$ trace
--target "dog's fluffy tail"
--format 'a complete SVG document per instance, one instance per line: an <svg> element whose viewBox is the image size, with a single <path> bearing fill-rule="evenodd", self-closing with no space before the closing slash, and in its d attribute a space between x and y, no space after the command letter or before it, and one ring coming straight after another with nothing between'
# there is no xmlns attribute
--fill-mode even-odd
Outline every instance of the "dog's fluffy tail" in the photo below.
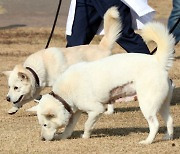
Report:
<svg viewBox="0 0 180 154"><path fill-rule="evenodd" d="M169 31L166 26L160 23L156 22L152 22L147 24L146 24L142 30L142 36L145 41L145 42L154 41L157 45L157 50L155 54L155 56L159 62L162 66L163 67L167 70L172 66L174 58L174 51L175 41L172 34L169 34Z"/></svg>
<svg viewBox="0 0 180 154"><path fill-rule="evenodd" d="M117 7L110 7L112 8L108 9L104 16L104 31L105 35L104 36L100 42L99 46L102 48L109 50L113 50L112 49L117 39L119 38L121 29L122 29L121 22L119 14Z"/></svg>

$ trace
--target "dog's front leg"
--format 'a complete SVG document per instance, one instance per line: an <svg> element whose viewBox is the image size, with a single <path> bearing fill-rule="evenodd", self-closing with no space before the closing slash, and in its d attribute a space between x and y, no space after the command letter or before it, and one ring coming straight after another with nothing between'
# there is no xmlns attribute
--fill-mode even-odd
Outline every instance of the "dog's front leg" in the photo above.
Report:
<svg viewBox="0 0 180 154"><path fill-rule="evenodd" d="M64 131L60 137L60 139L66 139L71 136L75 126L82 112L82 111L79 110L77 111L72 115L72 119L69 120L69 122Z"/></svg>
<svg viewBox="0 0 180 154"><path fill-rule="evenodd" d="M96 121L97 121L101 114L104 113L104 109L105 110L103 106L102 105L99 109L98 107L98 105L96 109L97 110L95 110L88 112L88 118L86 122L85 121L84 135L83 133L82 138L86 138L85 139L90 137L91 133Z"/></svg>

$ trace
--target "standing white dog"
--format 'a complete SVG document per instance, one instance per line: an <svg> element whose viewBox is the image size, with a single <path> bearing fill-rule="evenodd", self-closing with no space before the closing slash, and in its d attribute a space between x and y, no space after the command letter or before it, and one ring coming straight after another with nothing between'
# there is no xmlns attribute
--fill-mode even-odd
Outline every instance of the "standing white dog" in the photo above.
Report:
<svg viewBox="0 0 180 154"><path fill-rule="evenodd" d="M56 79L58 75L65 71L70 65L80 62L85 61L93 61L111 55L112 53L111 51L115 42L119 37L121 29L120 17L116 7L112 7L105 13L104 18L104 22L105 34L104 36L98 45L83 45L74 47L66 48L50 48L42 50L31 55L27 58L23 65L16 65L12 71L7 71L3 72L8 78L9 91L7 95L7 101L12 102L13 106L8 112L9 114L13 114L17 112L22 105L28 102L33 99L38 95L42 88L46 86L52 86Z"/></svg>
<svg viewBox="0 0 180 154"><path fill-rule="evenodd" d="M38 105L28 110L31 111L37 111L39 122L42 128L41 135L44 140L52 140L55 136L57 129L61 127L66 126L65 130L60 138L64 139L70 137L77 121L82 111L88 113L88 118L85 124L83 138L89 138L93 127L98 118L105 110L104 105L110 100L110 92L117 87L132 84L130 87L135 89L141 110L149 125L150 132L148 137L139 143L148 144L152 143L158 131L159 123L156 116L159 111L167 125L167 132L165 139L173 139L173 120L169 111L169 99L172 94L171 84L168 78L168 71L173 62L173 56L174 40L173 36L169 34L168 30L163 24L153 22L148 24L143 28L142 33L143 38L146 42L151 41L155 41L158 47L155 55L149 55L133 53L125 54L118 54L93 62L84 62L72 66L59 77L53 86L52 92L49 94L43 95Z"/></svg>

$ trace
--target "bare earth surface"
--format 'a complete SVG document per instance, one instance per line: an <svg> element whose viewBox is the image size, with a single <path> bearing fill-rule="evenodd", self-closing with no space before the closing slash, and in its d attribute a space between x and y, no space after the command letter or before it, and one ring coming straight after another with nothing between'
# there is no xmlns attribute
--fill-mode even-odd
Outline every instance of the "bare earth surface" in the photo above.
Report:
<svg viewBox="0 0 180 154"><path fill-rule="evenodd" d="M33 102L28 103L14 115L9 115L7 112L11 105L5 99L8 89L6 77L0 73L0 153L4 154L11 153L16 153L20 154L29 153L48 153L46 154L55 153L69 154L76 153L96 153L100 154L129 153L168 153L179 153L180 145L180 45L176 46L175 60L174 65L170 72L170 77L176 85L171 106L171 110L174 120L174 127L175 129L173 141L162 141L162 137L166 130L162 121L161 117L159 117L160 123L160 128L154 143L150 145L141 145L137 142L146 138L149 131L147 123L142 114L138 106L138 102L115 104L116 108L116 113L112 115L103 115L98 121L90 139L82 139L81 136L87 115L83 114L78 123L73 134L72 138L64 140L47 142L40 140L40 128L35 114L26 112L25 110L36 104ZM22 8L25 1L21 0L11 1L13 0L0 0L0 72L7 70L11 70L15 65L23 62L29 54L33 53L45 47L50 31L51 22L53 21L57 6L51 5L51 1L54 5L59 1L37 0L26 1L32 7L28 9ZM166 23L168 17L171 9L171 0L150 0L150 4L157 12L156 19ZM66 17L66 12L59 18L63 19L62 28L57 27L50 46L65 47L66 42L65 39L64 28ZM113 53L124 52L120 47L116 46ZM63 10L67 12L69 2L63 6ZM93 43L98 43L101 37L96 37L93 41ZM46 9L49 9L51 15L47 16ZM45 93L51 90L47 88L41 93ZM154 45L150 45L150 49L154 49ZM29 12L35 12L31 17ZM36 2L38 5L31 4ZM11 8L13 4L14 8L12 10ZM39 16L36 14L39 10ZM47 22L46 23L45 17L47 17ZM23 11L20 17L21 10ZM40 22L35 23L35 20ZM24 27L19 25L26 25ZM15 4L17 1L18 5Z"/></svg>

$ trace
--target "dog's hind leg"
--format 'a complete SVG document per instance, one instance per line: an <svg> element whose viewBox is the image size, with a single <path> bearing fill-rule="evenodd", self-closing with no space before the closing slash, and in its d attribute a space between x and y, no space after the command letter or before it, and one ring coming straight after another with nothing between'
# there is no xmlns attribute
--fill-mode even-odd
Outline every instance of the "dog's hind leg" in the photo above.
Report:
<svg viewBox="0 0 180 154"><path fill-rule="evenodd" d="M141 141L138 143L143 144L151 144L153 141L158 131L159 127L159 123L157 119L157 117L155 114L154 116L150 116L146 117L146 119L148 122L149 127L150 131L148 137L147 136L146 140Z"/></svg>
<svg viewBox="0 0 180 154"><path fill-rule="evenodd" d="M97 121L101 114L104 113L104 109L105 110L103 105L99 103L98 102L93 110L89 110L88 113L88 118L86 122L85 121L84 135L83 133L82 138L89 138L91 134L91 133L96 121Z"/></svg>
<svg viewBox="0 0 180 154"><path fill-rule="evenodd" d="M154 78L150 78L150 79L148 82L148 79L143 82L142 81L137 83L136 84L137 88L136 89L140 107L142 112L148 123L150 131L148 137L146 138L147 139L142 141L139 143L146 144L151 144L153 141L158 131L159 127L159 123L157 118L157 114L163 105L164 101L167 97L169 90L167 79L168 78L155 78L156 76ZM153 81L154 82L151 82L149 81Z"/></svg>
<svg viewBox="0 0 180 154"><path fill-rule="evenodd" d="M165 140L169 140L173 139L173 120L169 112L169 106L165 105L161 108L160 113L166 124L167 128L167 132L163 138Z"/></svg>
<svg viewBox="0 0 180 154"><path fill-rule="evenodd" d="M158 131L159 127L159 123L157 117L158 108L157 106L153 106L153 104L157 104L155 103L150 102L153 100L149 101L148 100L150 99L144 99L143 102L140 98L139 100L139 104L142 112L144 116L148 123L150 132L149 133L148 137L144 140L139 142L141 144L151 144L153 141Z"/></svg>
<svg viewBox="0 0 180 154"><path fill-rule="evenodd" d="M160 113L166 124L167 128L167 132L163 138L164 140L168 140L173 139L173 120L170 114L170 110L169 112L170 108L170 104L172 97L174 86L171 84L169 84L169 92L167 98L164 103L160 109L159 113Z"/></svg>

